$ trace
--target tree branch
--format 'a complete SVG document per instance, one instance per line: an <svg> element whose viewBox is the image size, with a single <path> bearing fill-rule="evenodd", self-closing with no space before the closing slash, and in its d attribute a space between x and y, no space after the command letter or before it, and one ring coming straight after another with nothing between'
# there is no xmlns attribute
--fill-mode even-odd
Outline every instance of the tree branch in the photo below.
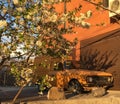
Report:
<svg viewBox="0 0 120 104"><path fill-rule="evenodd" d="M114 13L119 16L120 16L120 14L119 14L116 12L112 10L110 10L110 9L98 4L93 2L89 0L83 0L89 3L99 7L106 10Z"/></svg>

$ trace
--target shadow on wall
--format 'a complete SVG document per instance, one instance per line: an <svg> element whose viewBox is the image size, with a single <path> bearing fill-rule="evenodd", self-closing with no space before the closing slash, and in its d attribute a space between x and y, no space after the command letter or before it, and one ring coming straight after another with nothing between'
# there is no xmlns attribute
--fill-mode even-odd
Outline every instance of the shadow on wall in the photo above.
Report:
<svg viewBox="0 0 120 104"><path fill-rule="evenodd" d="M118 54L116 54L116 55L111 52L113 51L108 51L102 52L96 49L97 50L94 50L90 49L92 50L87 50L83 51L80 57L80 65L82 66L79 66L83 69L93 70L100 71L105 71L109 68L115 65L118 59L117 58Z"/></svg>

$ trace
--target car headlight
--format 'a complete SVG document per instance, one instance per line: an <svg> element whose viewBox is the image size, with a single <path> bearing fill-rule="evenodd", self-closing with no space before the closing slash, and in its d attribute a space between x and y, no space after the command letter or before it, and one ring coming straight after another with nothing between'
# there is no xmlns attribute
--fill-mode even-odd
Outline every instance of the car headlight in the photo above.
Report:
<svg viewBox="0 0 120 104"><path fill-rule="evenodd" d="M114 80L113 76L112 78L111 76L111 82L115 81Z"/></svg>
<svg viewBox="0 0 120 104"><path fill-rule="evenodd" d="M108 82L111 82L111 77L108 77Z"/></svg>
<svg viewBox="0 0 120 104"><path fill-rule="evenodd" d="M113 77L108 77L108 82L113 82Z"/></svg>
<svg viewBox="0 0 120 104"><path fill-rule="evenodd" d="M93 83L93 78L89 76L88 78L87 76L87 82L91 83L92 81Z"/></svg>

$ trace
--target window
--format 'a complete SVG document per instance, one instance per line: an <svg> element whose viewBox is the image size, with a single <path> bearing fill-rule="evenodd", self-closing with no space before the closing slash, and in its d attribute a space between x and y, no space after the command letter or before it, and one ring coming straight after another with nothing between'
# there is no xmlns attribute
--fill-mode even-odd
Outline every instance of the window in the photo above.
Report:
<svg viewBox="0 0 120 104"><path fill-rule="evenodd" d="M103 6L107 8L108 8L109 4L108 0L103 0Z"/></svg>

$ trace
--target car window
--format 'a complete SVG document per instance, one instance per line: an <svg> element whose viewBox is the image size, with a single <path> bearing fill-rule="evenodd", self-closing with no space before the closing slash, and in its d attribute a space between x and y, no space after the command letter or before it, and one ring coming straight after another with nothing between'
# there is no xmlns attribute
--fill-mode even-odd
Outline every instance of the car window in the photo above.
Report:
<svg viewBox="0 0 120 104"><path fill-rule="evenodd" d="M54 66L54 70L63 70L64 68L63 67L63 63L61 62L57 63L55 63Z"/></svg>
<svg viewBox="0 0 120 104"><path fill-rule="evenodd" d="M64 62L64 69L74 69L75 67L72 62L71 60L67 60L65 61Z"/></svg>

